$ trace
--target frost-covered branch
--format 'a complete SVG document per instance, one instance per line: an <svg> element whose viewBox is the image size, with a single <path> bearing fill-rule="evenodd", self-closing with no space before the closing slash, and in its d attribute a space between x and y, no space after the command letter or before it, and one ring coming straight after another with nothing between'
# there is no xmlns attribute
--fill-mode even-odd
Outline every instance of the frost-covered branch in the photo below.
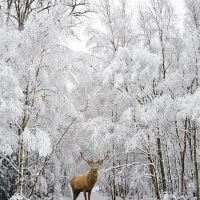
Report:
<svg viewBox="0 0 200 200"><path fill-rule="evenodd" d="M45 157L45 159L43 165L39 171L38 174L35 179L33 183L33 185L31 189L31 191L29 195L29 199L33 194L34 190L37 183L38 179L39 178L41 174L44 170L48 163L51 157L54 153L59 144L62 140L65 135L68 131L69 129L73 124L76 120L78 118L74 118L67 128L61 136L53 148L51 153Z"/></svg>
<svg viewBox="0 0 200 200"><path fill-rule="evenodd" d="M133 162L135 163L131 163L119 165L108 168L103 171L109 171L113 169L119 169L125 167L129 167L134 165L138 165L145 166L145 167L150 165L154 165L151 163L146 163L146 164L139 162Z"/></svg>
<svg viewBox="0 0 200 200"><path fill-rule="evenodd" d="M18 173L19 173L18 169L16 165L13 161L12 162L10 157L8 160L7 156L5 156L1 153L0 152L1 157L7 161L14 170Z"/></svg>

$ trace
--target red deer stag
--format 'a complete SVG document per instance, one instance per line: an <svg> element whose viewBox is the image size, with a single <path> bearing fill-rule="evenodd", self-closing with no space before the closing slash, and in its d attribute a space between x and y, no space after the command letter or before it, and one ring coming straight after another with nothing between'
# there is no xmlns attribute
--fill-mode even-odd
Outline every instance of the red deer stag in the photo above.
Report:
<svg viewBox="0 0 200 200"><path fill-rule="evenodd" d="M103 159L95 163L84 158L82 152L80 152L81 156L91 167L91 168L88 174L79 175L75 175L71 180L71 185L73 193L73 200L76 200L80 192L83 192L85 200L87 200L86 193L87 191L88 193L88 200L90 200L90 198L91 192L97 180L98 176L98 167L103 164L103 162L108 156L109 155L104 153L104 155Z"/></svg>

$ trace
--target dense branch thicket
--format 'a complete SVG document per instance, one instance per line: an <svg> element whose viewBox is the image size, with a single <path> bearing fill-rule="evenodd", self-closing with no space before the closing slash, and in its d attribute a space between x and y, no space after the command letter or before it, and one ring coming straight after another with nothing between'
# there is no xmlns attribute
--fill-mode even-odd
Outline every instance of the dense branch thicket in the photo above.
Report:
<svg viewBox="0 0 200 200"><path fill-rule="evenodd" d="M119 197L123 199L195 199L200 200L199 181L200 141L199 137L200 111L199 67L200 61L200 16L199 12L200 4L199 0L185 0L185 18L182 33L179 27L175 9L168 0L152 0L137 7L132 7L131 1L125 0L114 1L110 0L91 2L84 0L56 0L52 1L28 0L9 0L0 2L0 109L0 199L10 199L14 194L25 198L42 199L71 197L70 180L75 174L82 174L87 171L87 166L80 158L79 151L83 151L91 161L97 159L104 149L109 152L109 159L101 169L98 183L100 190L108 195L113 200ZM76 37L76 30L80 30L80 25L84 25L91 53L74 52L67 47L72 35ZM92 18L101 22L101 26L98 30L92 23Z"/></svg>

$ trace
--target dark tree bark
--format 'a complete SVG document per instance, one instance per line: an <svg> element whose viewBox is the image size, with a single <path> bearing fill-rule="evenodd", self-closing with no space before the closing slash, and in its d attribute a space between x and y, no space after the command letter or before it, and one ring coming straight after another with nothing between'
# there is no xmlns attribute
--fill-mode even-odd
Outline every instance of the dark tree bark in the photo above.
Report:
<svg viewBox="0 0 200 200"><path fill-rule="evenodd" d="M154 166L154 163L150 153L149 151L147 156L148 156L149 165L150 173L151 173L151 177L154 188L155 193L157 200L158 200L162 199L160 198L160 194L158 184L157 178Z"/></svg>
<svg viewBox="0 0 200 200"><path fill-rule="evenodd" d="M199 187L199 179L198 168L197 153L197 140L196 142L197 134L197 129L195 121L193 124L194 131L193 135L194 143L194 162L195 172L196 184L196 188L197 200L200 200Z"/></svg>
<svg viewBox="0 0 200 200"><path fill-rule="evenodd" d="M157 142L158 154L159 158L160 168L162 180L162 185L163 193L166 193L167 189L166 181L165 172L163 158L161 147L161 140L159 136L157 139Z"/></svg>
<svg viewBox="0 0 200 200"><path fill-rule="evenodd" d="M188 120L186 117L185 122L185 129L184 140L183 142L184 146L181 158L182 158L181 161L182 168L181 173L181 194L184 195L185 191L184 192L185 184L184 180L185 170L185 158L187 146L187 130L188 126L187 124Z"/></svg>

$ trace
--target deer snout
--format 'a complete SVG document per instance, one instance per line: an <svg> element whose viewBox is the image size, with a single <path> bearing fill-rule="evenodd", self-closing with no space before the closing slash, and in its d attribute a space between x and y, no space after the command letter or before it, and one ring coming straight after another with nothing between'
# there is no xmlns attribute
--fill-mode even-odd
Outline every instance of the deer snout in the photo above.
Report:
<svg viewBox="0 0 200 200"><path fill-rule="evenodd" d="M94 166L96 167L93 167L94 171L98 171L98 166Z"/></svg>
<svg viewBox="0 0 200 200"><path fill-rule="evenodd" d="M99 165L95 163L95 164L92 165L92 167L95 172L99 170L98 169Z"/></svg>

